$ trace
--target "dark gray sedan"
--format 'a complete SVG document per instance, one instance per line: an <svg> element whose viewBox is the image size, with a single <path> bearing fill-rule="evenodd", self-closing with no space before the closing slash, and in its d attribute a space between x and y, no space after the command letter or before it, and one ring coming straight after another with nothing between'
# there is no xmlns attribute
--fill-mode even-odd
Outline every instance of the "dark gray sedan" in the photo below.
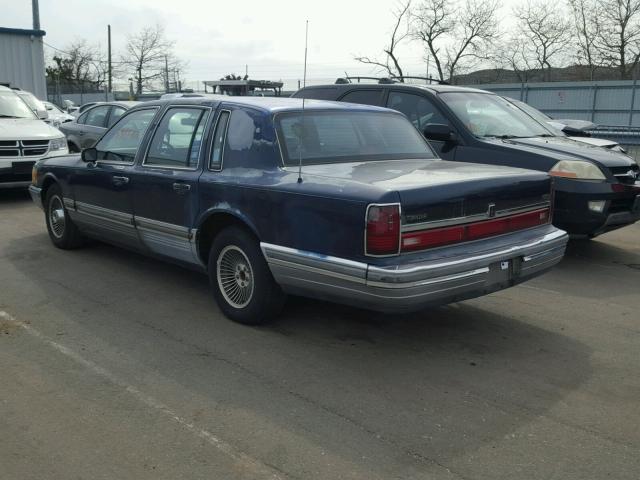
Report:
<svg viewBox="0 0 640 480"><path fill-rule="evenodd" d="M128 110L141 102L125 101L120 102L108 102L98 103L84 112L74 121L62 124L59 128L66 136L70 152L79 152L83 149L92 147L107 129L111 126Z"/></svg>

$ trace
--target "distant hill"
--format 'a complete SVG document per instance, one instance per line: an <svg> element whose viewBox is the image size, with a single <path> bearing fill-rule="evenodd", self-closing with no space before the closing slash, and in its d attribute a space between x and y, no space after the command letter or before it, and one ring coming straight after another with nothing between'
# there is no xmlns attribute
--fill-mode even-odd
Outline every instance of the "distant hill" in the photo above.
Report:
<svg viewBox="0 0 640 480"><path fill-rule="evenodd" d="M617 69L608 67L596 67L592 78L588 67L583 65L575 65L561 68L553 68L544 72L540 69L535 69L523 72L516 72L512 70L498 68L494 69L487 69L475 71L470 73L456 76L450 83L465 85L496 83L511 83L557 81L621 80ZM640 77L638 69L636 72L636 78Z"/></svg>

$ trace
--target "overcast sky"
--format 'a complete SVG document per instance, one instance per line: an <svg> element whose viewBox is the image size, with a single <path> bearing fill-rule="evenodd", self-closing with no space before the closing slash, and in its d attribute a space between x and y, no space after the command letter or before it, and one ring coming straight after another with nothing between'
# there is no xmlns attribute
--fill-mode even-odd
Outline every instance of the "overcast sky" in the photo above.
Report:
<svg viewBox="0 0 640 480"><path fill-rule="evenodd" d="M175 42L175 54L189 63L185 75L189 81L215 80L228 73L243 74L247 63L251 79L283 80L290 85L303 75L305 19L309 20L309 46L308 77L314 83L320 80L333 80L344 73L365 75L373 73L372 69L355 61L354 55L376 55L381 51L392 25L393 0L324 0L311 2L284 0L269 1L243 0L40 0L41 28L47 32L44 42L60 49L75 39L84 38L105 48L107 24L111 24L115 57L123 48L128 34L134 33L147 25L158 23L164 25L167 37ZM31 0L0 0L0 27L31 28ZM401 51L400 59L407 74L424 75L427 68L419 44L411 44ZM502 18L504 23L512 5L520 0L503 0Z"/></svg>

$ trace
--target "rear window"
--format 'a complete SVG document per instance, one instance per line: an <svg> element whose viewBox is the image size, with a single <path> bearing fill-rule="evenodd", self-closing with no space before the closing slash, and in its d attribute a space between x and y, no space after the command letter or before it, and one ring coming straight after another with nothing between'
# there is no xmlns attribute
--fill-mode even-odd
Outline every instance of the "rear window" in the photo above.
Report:
<svg viewBox="0 0 640 480"><path fill-rule="evenodd" d="M434 154L424 139L407 119L399 114L380 112L316 111L306 111L303 116L301 112L281 114L276 116L276 123L284 161L287 166L296 166L302 160L303 165L327 163L341 163L346 162L425 158L435 158Z"/></svg>

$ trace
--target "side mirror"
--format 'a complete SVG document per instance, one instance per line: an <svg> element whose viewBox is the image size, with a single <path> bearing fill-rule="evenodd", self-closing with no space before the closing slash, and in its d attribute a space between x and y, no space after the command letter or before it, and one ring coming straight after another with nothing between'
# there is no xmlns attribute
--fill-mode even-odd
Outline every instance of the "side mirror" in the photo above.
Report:
<svg viewBox="0 0 640 480"><path fill-rule="evenodd" d="M97 161L98 157L98 152L96 148L92 147L82 150L81 155L82 162L83 161L89 163L89 162L93 162Z"/></svg>
<svg viewBox="0 0 640 480"><path fill-rule="evenodd" d="M437 124L427 124L423 131L423 136L428 140L448 142L454 142L457 140L457 136L450 126L443 124Z"/></svg>
<svg viewBox="0 0 640 480"><path fill-rule="evenodd" d="M38 118L42 120L44 120L48 119L49 116L47 110L45 109L40 110L40 109L35 112Z"/></svg>

